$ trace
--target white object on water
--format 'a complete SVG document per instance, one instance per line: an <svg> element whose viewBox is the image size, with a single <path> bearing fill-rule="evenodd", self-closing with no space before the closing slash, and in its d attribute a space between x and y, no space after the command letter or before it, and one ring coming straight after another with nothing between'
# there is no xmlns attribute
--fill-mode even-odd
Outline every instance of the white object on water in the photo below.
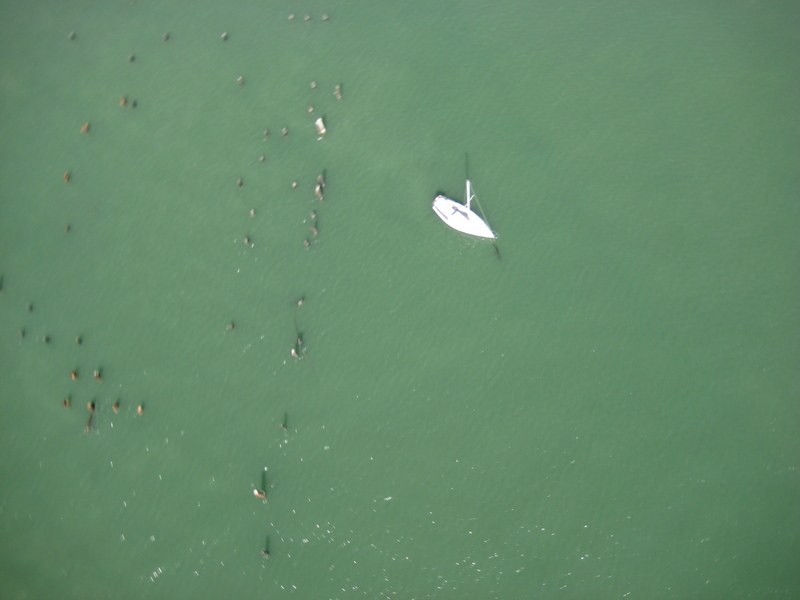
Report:
<svg viewBox="0 0 800 600"><path fill-rule="evenodd" d="M326 134L326 128L322 117L320 117L316 119L315 124L316 130L318 134L318 135L322 136Z"/></svg>
<svg viewBox="0 0 800 600"><path fill-rule="evenodd" d="M492 239L496 238L494 233L483 219L469 208L473 197L470 179L466 179L466 204L462 204L443 195L435 196L432 207L435 213L450 227L464 233L475 236Z"/></svg>

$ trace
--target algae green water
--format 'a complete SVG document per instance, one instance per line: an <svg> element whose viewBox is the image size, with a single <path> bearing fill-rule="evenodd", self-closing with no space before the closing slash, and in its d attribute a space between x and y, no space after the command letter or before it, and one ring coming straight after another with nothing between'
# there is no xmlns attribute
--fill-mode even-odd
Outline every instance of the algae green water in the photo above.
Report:
<svg viewBox="0 0 800 600"><path fill-rule="evenodd" d="M791 2L365 2L136 2L5 3L0 21L0 396L0 598L799 598L800 251L799 7ZM465 155L485 216L498 234L497 249L448 229L429 208L436 192L463 198ZM318 174L325 174L324 202L313 193ZM324 117L328 132L318 140L315 118Z"/></svg>

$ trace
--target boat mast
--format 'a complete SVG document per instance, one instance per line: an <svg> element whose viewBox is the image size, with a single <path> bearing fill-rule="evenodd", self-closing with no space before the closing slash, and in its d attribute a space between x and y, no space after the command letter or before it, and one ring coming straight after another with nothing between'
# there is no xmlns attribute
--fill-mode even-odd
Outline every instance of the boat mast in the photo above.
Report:
<svg viewBox="0 0 800 600"><path fill-rule="evenodd" d="M469 170L468 153L465 152L465 158L466 192L466 206L467 210L470 210L470 205L472 197L471 196L471 186L469 178Z"/></svg>

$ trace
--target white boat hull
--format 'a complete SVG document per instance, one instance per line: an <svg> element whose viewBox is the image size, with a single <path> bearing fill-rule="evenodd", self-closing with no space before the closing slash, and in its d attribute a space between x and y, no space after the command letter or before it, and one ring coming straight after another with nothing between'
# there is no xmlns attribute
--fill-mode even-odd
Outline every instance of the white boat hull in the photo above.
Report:
<svg viewBox="0 0 800 600"><path fill-rule="evenodd" d="M450 227L466 234L484 238L495 239L495 235L483 219L465 205L444 196L440 195L435 197L432 207L435 213Z"/></svg>

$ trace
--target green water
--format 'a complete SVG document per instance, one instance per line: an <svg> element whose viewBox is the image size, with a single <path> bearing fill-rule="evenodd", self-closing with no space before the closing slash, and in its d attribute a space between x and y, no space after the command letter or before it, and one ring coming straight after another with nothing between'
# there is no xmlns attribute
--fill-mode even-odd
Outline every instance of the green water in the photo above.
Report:
<svg viewBox="0 0 800 600"><path fill-rule="evenodd" d="M0 396L0 598L799 598L800 276L799 7L792 2L421 2L137 2L6 3L0 21ZM437 191L462 199L466 152L482 209L499 236L497 249L447 229L429 208ZM314 181L325 172L325 202L314 199ZM254 498L266 466L267 503ZM329 132L318 140L312 122L323 115ZM301 361L289 355L299 331L304 343ZM89 434L84 432L92 399L97 405Z"/></svg>

